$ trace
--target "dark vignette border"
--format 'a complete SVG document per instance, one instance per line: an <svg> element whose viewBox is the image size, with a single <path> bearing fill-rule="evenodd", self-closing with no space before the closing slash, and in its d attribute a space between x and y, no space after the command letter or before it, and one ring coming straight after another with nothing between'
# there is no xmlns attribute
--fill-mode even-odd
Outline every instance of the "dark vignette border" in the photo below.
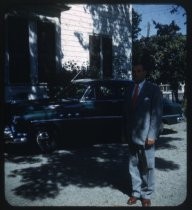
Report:
<svg viewBox="0 0 192 210"><path fill-rule="evenodd" d="M187 179L187 198L185 202L181 206L171 207L175 209L189 209L192 205L192 143L192 92L192 44L192 4L191 0L142 0L95 0L59 0L60 2L69 3L108 3L116 3L149 4L177 4L181 6L186 10L187 16L187 71L185 72L186 78L186 84L187 106L187 155L188 153L187 160ZM1 0L0 5L0 207L2 210L13 209L68 209L81 208L85 209L92 208L90 209L107 208L105 207L14 207L7 204L5 200L4 193L4 160L3 156L4 146L2 139L3 139L3 123L5 106L4 105L4 71L3 71L5 63L4 62L4 51L5 47L4 38L4 14L6 10L13 6L17 5L28 4L44 4L52 2L55 0ZM171 208L169 207L161 207L162 209L166 209ZM152 209L159 207L151 207ZM111 207L114 209L115 207Z"/></svg>

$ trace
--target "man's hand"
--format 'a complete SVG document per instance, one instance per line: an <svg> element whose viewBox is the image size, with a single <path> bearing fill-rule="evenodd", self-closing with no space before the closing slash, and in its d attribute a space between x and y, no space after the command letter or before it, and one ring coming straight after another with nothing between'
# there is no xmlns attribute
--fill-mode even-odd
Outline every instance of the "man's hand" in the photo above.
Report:
<svg viewBox="0 0 192 210"><path fill-rule="evenodd" d="M153 139L147 139L146 141L146 145L151 146L155 144L155 140Z"/></svg>

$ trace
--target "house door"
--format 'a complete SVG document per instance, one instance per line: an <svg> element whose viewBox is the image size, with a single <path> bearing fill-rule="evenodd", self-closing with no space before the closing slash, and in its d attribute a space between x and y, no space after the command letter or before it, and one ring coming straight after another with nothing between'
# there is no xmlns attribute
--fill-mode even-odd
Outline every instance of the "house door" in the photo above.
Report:
<svg viewBox="0 0 192 210"><path fill-rule="evenodd" d="M112 76L112 38L107 36L91 35L89 36L90 54L90 65L91 69L99 71L99 77L104 78L111 78Z"/></svg>

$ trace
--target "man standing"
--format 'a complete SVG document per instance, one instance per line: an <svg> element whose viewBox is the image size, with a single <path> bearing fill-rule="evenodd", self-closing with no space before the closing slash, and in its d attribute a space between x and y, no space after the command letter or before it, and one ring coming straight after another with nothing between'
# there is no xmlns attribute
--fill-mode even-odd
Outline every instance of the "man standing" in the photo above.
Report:
<svg viewBox="0 0 192 210"><path fill-rule="evenodd" d="M132 192L131 196L128 200L128 204L131 205L135 204L137 201L141 199L142 206L151 206L151 196L154 191L154 186L155 182L154 178L155 160L155 142L158 137L161 122L162 112L162 95L160 90L158 86L147 81L146 82L147 68L144 63L136 63L133 67L133 79L134 83L132 88L127 94L125 106L125 121L126 135L128 139L130 153L129 160L129 171L131 179L132 188Z"/></svg>

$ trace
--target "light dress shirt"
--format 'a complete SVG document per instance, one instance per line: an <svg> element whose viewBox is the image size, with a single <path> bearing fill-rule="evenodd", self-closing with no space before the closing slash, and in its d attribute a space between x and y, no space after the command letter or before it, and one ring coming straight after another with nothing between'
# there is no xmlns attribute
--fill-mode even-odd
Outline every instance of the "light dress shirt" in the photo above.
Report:
<svg viewBox="0 0 192 210"><path fill-rule="evenodd" d="M145 82L145 80L140 83L139 83L138 96L140 92L143 87L143 86ZM132 97L135 91L136 85L136 84L135 85L132 95Z"/></svg>

